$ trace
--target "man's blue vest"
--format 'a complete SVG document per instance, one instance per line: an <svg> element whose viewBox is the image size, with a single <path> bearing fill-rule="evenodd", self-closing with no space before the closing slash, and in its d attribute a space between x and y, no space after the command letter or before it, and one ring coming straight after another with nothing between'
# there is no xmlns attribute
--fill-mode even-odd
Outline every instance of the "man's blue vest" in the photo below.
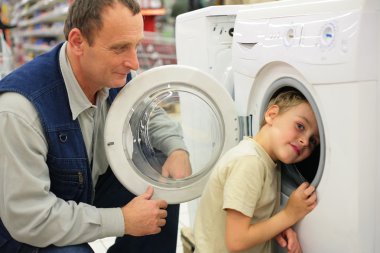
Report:
<svg viewBox="0 0 380 253"><path fill-rule="evenodd" d="M72 200L78 203L79 202L91 203L93 198L93 189L90 164L88 159L85 145L78 120L73 120L66 88L62 74L59 65L59 54L62 43L51 51L36 58L32 61L15 70L0 81L0 93L5 92L18 92L30 100L37 110L48 144L48 152L46 162L49 168L49 172L51 183L51 191L58 197L65 200ZM9 252L15 253L21 244L12 239L0 219L0 252L4 253ZM110 89L109 104L113 101L120 89ZM128 75L127 82L132 77Z"/></svg>

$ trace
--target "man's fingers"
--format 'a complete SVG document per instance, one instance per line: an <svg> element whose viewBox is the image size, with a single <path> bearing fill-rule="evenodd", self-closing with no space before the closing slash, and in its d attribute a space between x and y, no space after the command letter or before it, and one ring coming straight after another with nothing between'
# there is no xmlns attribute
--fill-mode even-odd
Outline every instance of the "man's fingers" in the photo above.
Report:
<svg viewBox="0 0 380 253"><path fill-rule="evenodd" d="M157 226L157 228L156 228L152 231L153 232L149 234L153 234L151 235L156 234L157 234L161 232L161 227Z"/></svg>
<svg viewBox="0 0 380 253"><path fill-rule="evenodd" d="M158 203L157 204L160 209L167 209L168 203L166 201L162 200L157 200Z"/></svg>
<svg viewBox="0 0 380 253"><path fill-rule="evenodd" d="M166 219L160 219L158 222L158 226L161 227L165 226L166 224Z"/></svg>
<svg viewBox="0 0 380 253"><path fill-rule="evenodd" d="M147 190L146 191L146 192L141 195L143 198L148 200L151 199L152 195L153 197L154 190L152 186L148 186Z"/></svg>
<svg viewBox="0 0 380 253"><path fill-rule="evenodd" d="M167 211L163 209L162 208L159 212L159 217L162 218L166 218L167 216Z"/></svg>
<svg viewBox="0 0 380 253"><path fill-rule="evenodd" d="M169 178L170 174L169 175L169 170L166 166L165 163L162 169L162 176L168 178Z"/></svg>

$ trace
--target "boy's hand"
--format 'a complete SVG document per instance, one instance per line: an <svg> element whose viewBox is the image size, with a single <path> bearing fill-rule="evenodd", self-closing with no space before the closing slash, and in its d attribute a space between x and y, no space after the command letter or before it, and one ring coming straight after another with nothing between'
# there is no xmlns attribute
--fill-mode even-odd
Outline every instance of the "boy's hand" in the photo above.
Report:
<svg viewBox="0 0 380 253"><path fill-rule="evenodd" d="M302 253L302 249L299 241L298 240L296 232L291 228L288 228L280 234L275 237L277 238L275 238L278 244L283 248L287 247L288 253Z"/></svg>
<svg viewBox="0 0 380 253"><path fill-rule="evenodd" d="M310 185L308 184L310 183L303 183L291 194L287 204L284 211L296 222L301 219L310 212L314 209L317 203L317 197L315 191L315 187Z"/></svg>

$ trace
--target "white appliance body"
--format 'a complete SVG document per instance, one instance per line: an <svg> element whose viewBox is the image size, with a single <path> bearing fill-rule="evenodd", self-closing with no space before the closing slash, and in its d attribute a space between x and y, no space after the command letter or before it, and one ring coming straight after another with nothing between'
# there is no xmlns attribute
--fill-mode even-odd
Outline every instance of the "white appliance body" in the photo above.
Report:
<svg viewBox="0 0 380 253"><path fill-rule="evenodd" d="M233 98L232 58L232 43L234 24L237 12L245 7L241 5L235 5L231 6L214 6L201 9L180 15L176 18L176 51L178 64L192 66L197 68L214 76L231 95Z"/></svg>
<svg viewBox="0 0 380 253"><path fill-rule="evenodd" d="M258 130L260 119L271 96L278 90L285 87L292 87L298 89L306 95L312 105L318 121L321 138L320 155L312 183L317 186L318 207L295 226L304 252L380 252L380 186L379 132L380 120L379 102L380 94L379 78L380 70L380 2L376 0L331 0L311 1L290 0L278 2L250 5L237 9L232 44L232 64L235 105L239 115L253 115L253 133ZM205 22L200 12L187 14L186 19L191 20L192 15L203 22L193 22L187 28L181 24L181 19L177 19L177 25L183 29L179 35L177 30L177 51L179 63L191 65L210 72L208 55L216 50L207 39L210 25ZM185 41L188 30L205 40L194 48L195 40L191 43ZM219 9L209 9L207 16L218 15ZM213 72L218 77L224 73ZM284 201L288 197L284 193Z"/></svg>
<svg viewBox="0 0 380 253"><path fill-rule="evenodd" d="M233 98L234 98L234 89L232 73L232 42L234 25L237 11L246 7L239 5L231 6L213 6L182 14L176 18L176 51L178 64L195 67L215 77ZM189 218L189 225L193 226L198 205L199 199L195 199L187 203ZM200 122L205 120L198 119Z"/></svg>

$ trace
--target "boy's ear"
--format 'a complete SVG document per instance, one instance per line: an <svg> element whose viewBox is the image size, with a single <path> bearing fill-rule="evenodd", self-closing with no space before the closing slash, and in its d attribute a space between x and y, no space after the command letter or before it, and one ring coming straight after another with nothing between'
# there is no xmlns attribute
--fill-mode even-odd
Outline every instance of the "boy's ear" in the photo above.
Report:
<svg viewBox="0 0 380 253"><path fill-rule="evenodd" d="M271 106L267 109L267 110L265 114L265 118L266 124L271 125L272 125L274 119L279 113L279 109L280 109L278 105L273 105Z"/></svg>

